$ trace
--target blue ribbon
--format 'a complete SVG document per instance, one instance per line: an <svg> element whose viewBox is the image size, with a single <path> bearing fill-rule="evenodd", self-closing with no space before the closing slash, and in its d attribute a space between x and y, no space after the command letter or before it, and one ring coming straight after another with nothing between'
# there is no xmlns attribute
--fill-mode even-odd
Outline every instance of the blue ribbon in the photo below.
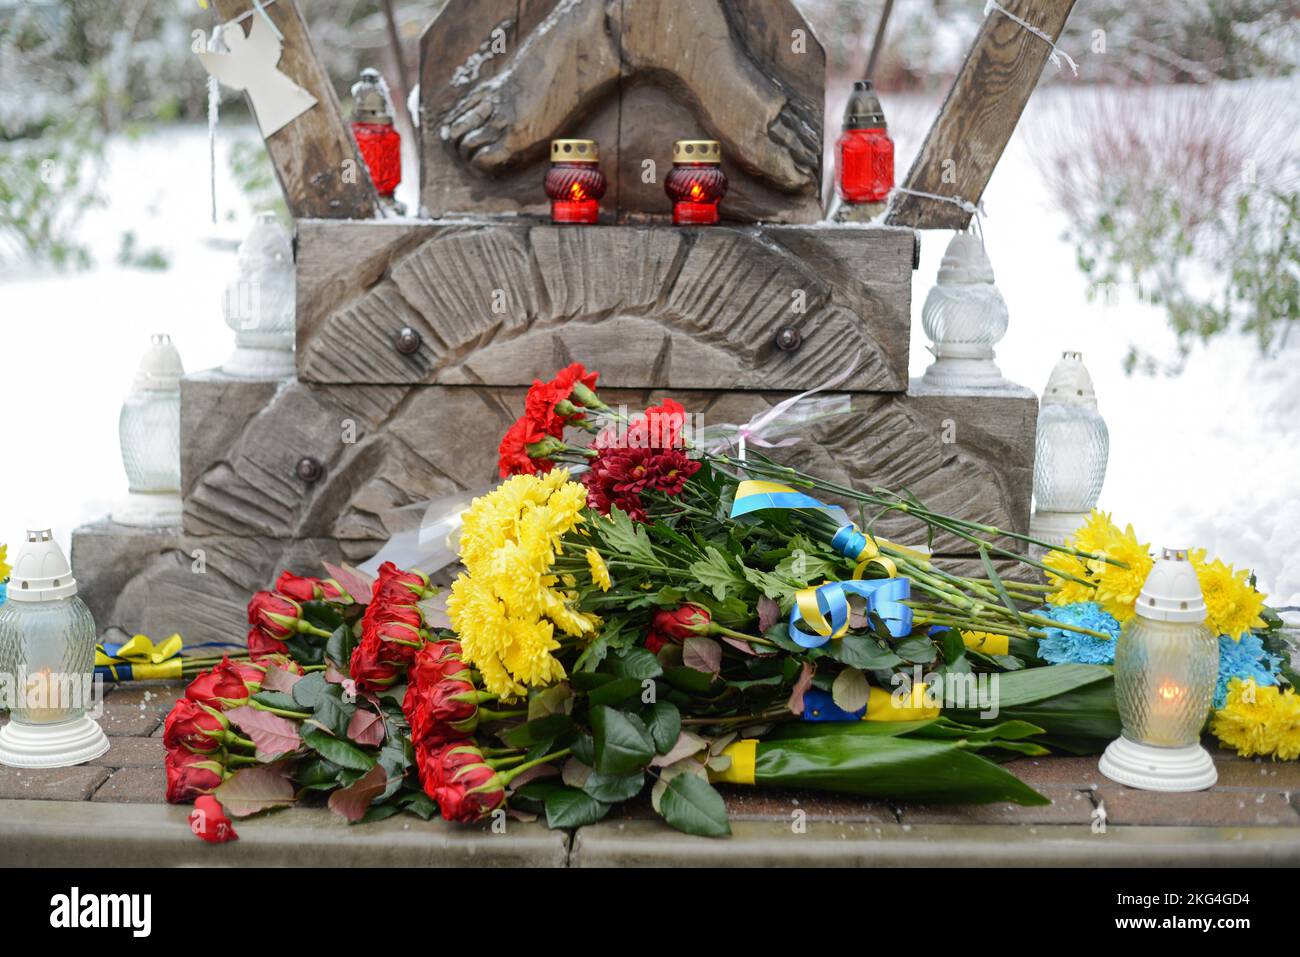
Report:
<svg viewBox="0 0 1300 957"><path fill-rule="evenodd" d="M850 612L849 596L859 596L865 600L867 613L876 613L884 622L891 635L896 638L908 636L913 628L913 610L901 602L910 598L910 579L900 577L874 580L854 580L830 582L817 587L815 593L818 609L831 628L831 633L827 635L806 631L798 626L805 621L797 602L791 612L789 622L789 636L802 647L811 649L819 647L847 632Z"/></svg>

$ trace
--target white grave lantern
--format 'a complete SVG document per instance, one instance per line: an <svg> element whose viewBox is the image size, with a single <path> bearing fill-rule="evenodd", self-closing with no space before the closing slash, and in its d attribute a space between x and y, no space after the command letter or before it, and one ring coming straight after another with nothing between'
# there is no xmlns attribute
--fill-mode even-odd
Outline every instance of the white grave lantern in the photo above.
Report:
<svg viewBox="0 0 1300 957"><path fill-rule="evenodd" d="M943 258L936 280L923 306L923 329L932 342L931 350L936 358L923 375L922 385L936 390L959 391L970 389L1003 388L1008 386L995 361L995 346L1005 335L1008 324L1008 308L1000 292L994 284L994 274L981 239L970 232L958 232L953 236Z"/></svg>
<svg viewBox="0 0 1300 957"><path fill-rule="evenodd" d="M237 349L222 368L227 374L247 378L281 378L294 374L295 299L295 276L290 236L272 212L261 212L238 250L238 273L226 288L224 307L226 322L235 331Z"/></svg>
<svg viewBox="0 0 1300 957"><path fill-rule="evenodd" d="M1104 482L1108 462L1109 442L1107 426L1099 411L1092 381L1079 352L1067 351L1052 371L1041 401L1037 427L1034 478L1035 511L1031 519L1031 536L1052 544L1060 544L1086 522L1089 514L1096 505Z"/></svg>
<svg viewBox="0 0 1300 957"><path fill-rule="evenodd" d="M77 594L77 585L67 560L48 529L28 531L15 556L6 600L0 607L0 669L14 697L9 721L0 731L0 763L14 767L33 768L64 767L87 762L108 751L109 742L100 726L85 712L92 703L96 628L92 615Z"/></svg>
<svg viewBox="0 0 1300 957"><path fill-rule="evenodd" d="M115 508L111 517L116 523L140 527L172 527L181 525L182 505L180 489L180 381L184 371L179 353L168 335L155 335L141 362L131 390L123 404L119 419L119 435L122 458L129 488L127 499Z"/></svg>

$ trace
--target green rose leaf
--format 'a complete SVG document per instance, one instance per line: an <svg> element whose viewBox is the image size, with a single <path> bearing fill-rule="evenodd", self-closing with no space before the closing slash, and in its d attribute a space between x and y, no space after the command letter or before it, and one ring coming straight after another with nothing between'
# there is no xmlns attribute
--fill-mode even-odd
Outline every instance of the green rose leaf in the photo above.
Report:
<svg viewBox="0 0 1300 957"><path fill-rule="evenodd" d="M625 775L645 767L655 753L654 745L649 732L638 717L605 706L591 709L590 715L595 745L595 771L607 775Z"/></svg>
<svg viewBox="0 0 1300 957"><path fill-rule="evenodd" d="M367 771L375 765L376 758L347 741L333 736L326 731L312 724L304 724L302 732L303 741L323 757L345 769Z"/></svg>
<svg viewBox="0 0 1300 957"><path fill-rule="evenodd" d="M553 829L579 827L596 823L608 813L611 805L601 802L583 791L575 788L559 787L547 794L544 800L548 826Z"/></svg>
<svg viewBox="0 0 1300 957"><path fill-rule="evenodd" d="M679 709L671 702L661 701L651 706L646 717L646 722L657 754L665 754L671 749L678 739L681 729L681 717Z"/></svg>
<svg viewBox="0 0 1300 957"><path fill-rule="evenodd" d="M669 781L660 800L660 811L667 823L685 833L704 836L717 837L729 835L730 831L724 802L720 794L708 783L695 773L681 773Z"/></svg>

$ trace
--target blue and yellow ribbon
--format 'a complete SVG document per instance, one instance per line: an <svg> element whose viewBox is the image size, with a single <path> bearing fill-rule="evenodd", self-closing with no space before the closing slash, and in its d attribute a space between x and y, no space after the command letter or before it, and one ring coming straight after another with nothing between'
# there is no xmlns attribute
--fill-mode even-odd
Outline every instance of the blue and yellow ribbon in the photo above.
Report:
<svg viewBox="0 0 1300 957"><path fill-rule="evenodd" d="M177 633L155 645L146 635L136 635L123 643L104 643L96 645L95 662L95 673L106 680L115 681L182 678L184 661L180 654L184 647L182 637ZM212 647L230 647L222 643L210 643Z"/></svg>
<svg viewBox="0 0 1300 957"><path fill-rule="evenodd" d="M881 544L918 559L928 559L927 555L864 533L849 519L842 508L828 505L812 497L780 483L747 479L739 484L730 514L732 518L767 509L803 509L821 511L840 524L830 544L835 551L857 563L851 579L798 590L789 621L790 637L804 648L816 648L847 633L850 619L849 598L858 596L865 601L867 612L879 614L893 637L909 635L913 626L913 611L902 603L910 598L910 580L898 576L897 563L879 551ZM886 579L862 580L866 570L875 564L887 575ZM813 629L810 634L801 624Z"/></svg>

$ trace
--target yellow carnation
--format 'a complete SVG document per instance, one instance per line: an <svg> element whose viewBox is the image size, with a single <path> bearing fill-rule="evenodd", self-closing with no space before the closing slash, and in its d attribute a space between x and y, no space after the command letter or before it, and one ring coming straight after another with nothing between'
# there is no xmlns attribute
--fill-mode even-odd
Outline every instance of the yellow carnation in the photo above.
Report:
<svg viewBox="0 0 1300 957"><path fill-rule="evenodd" d="M1222 743L1233 748L1244 757L1269 755L1285 760L1293 760L1300 756L1300 699L1290 687L1284 690L1274 686L1259 686L1253 679L1245 680L1236 677L1230 682L1225 706L1212 714L1211 730Z"/></svg>
<svg viewBox="0 0 1300 957"><path fill-rule="evenodd" d="M1249 584L1249 571L1239 571L1217 559L1208 563L1204 561L1205 551L1198 550L1191 553L1190 557L1197 574L1207 609L1207 623L1216 635L1227 635L1236 640L1251 630L1266 627L1261 615L1266 597Z"/></svg>
<svg viewBox="0 0 1300 957"><path fill-rule="evenodd" d="M606 592L612 587L612 582L607 565L598 551L592 547L588 547L585 553L586 558L593 582Z"/></svg>

